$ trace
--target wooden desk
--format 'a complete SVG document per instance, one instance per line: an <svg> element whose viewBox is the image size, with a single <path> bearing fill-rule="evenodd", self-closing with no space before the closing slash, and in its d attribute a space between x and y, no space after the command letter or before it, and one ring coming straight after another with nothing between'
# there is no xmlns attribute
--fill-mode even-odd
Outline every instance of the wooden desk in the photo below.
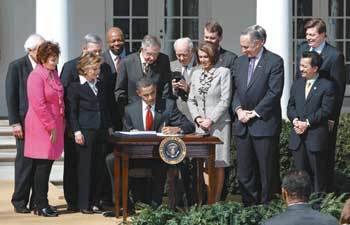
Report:
<svg viewBox="0 0 350 225"><path fill-rule="evenodd" d="M128 215L127 209L128 187L129 159L142 159L159 158L159 145L164 137L153 136L151 137L128 137L130 136L121 137L111 136L108 140L114 144L114 153L115 157L114 170L115 179L114 183L115 189L115 203L116 217L119 218L120 209L119 207L120 199L119 195L120 191L120 164L122 161L122 167L121 171L122 177L122 195L123 217L125 221ZM207 159L209 183L208 190L208 204L213 204L215 196L214 197L215 171L214 165L215 157L215 145L222 143L218 138L210 136L206 137L191 135L186 135L181 139L186 143L187 153L186 157L189 157L197 159L202 162ZM201 164L203 167L203 163L198 163Z"/></svg>

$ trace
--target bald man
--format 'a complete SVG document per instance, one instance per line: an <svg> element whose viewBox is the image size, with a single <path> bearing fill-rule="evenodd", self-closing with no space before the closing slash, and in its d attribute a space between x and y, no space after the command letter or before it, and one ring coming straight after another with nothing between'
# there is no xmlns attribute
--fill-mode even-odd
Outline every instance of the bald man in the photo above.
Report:
<svg viewBox="0 0 350 225"><path fill-rule="evenodd" d="M106 36L106 40L109 48L103 53L103 58L107 65L108 64L113 74L112 82L110 87L115 87L116 78L118 73L118 68L122 60L126 57L127 53L124 44L125 43L124 39L124 35L121 29L117 27L111 27L107 32ZM115 99L113 99L112 106L112 119L113 125L115 130L122 130L122 124L121 119L123 114L121 108L117 106Z"/></svg>

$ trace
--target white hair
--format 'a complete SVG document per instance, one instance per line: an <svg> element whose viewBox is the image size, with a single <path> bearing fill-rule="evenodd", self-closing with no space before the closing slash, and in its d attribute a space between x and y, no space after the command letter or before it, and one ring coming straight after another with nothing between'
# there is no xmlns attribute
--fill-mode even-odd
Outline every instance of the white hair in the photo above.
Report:
<svg viewBox="0 0 350 225"><path fill-rule="evenodd" d="M27 39L24 44L24 49L27 54L30 50L33 50L37 48L41 43L45 41L45 40L41 35L37 34L33 34L31 35L27 38Z"/></svg>
<svg viewBox="0 0 350 225"><path fill-rule="evenodd" d="M92 43L101 45L102 47L103 43L102 40L97 34L89 33L85 35L83 41L82 46L85 47L86 47L88 43Z"/></svg>
<svg viewBox="0 0 350 225"><path fill-rule="evenodd" d="M173 46L175 51L176 49L179 44L183 44L186 43L188 45L189 49L189 51L192 51L193 47L193 43L191 39L188 37L183 37L185 38L180 38L175 41Z"/></svg>
<svg viewBox="0 0 350 225"><path fill-rule="evenodd" d="M160 48L161 48L161 44L159 40L156 36L149 35L145 35L141 43L141 48L143 49L147 47L152 47L156 46Z"/></svg>

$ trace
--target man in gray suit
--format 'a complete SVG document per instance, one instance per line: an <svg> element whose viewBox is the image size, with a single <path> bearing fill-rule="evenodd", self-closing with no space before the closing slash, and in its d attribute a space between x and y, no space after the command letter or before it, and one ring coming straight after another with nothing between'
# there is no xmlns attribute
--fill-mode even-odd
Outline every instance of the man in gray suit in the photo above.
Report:
<svg viewBox="0 0 350 225"><path fill-rule="evenodd" d="M122 107L139 99L139 98L136 94L136 81L143 77L150 77L157 85L157 95L162 98L166 98L171 96L171 81L170 62L168 56L160 52L161 46L160 42L156 36L146 35L142 41L140 51L129 55L120 63L115 90L115 97L118 104Z"/></svg>
<svg viewBox="0 0 350 225"><path fill-rule="evenodd" d="M193 43L191 39L187 37L175 40L174 47L177 59L171 62L170 66L172 73L172 80L173 94L176 99L176 103L180 111L192 122L192 117L188 108L187 101L189 92L192 73L197 65L197 57L193 50ZM195 203L194 196L195 192L194 188L195 181L190 179L194 177L194 172L190 175L192 171L195 171L191 164L190 162L185 161L178 166L180 167L173 166L168 168L168 190L169 204L171 208L175 208L176 205L191 205ZM186 197L187 202L182 202L184 192ZM189 167L193 168L191 171Z"/></svg>
<svg viewBox="0 0 350 225"><path fill-rule="evenodd" d="M197 65L197 58L193 50L193 43L191 39L187 37L181 38L176 40L174 44L174 48L176 55L177 59L171 62L170 66L172 73L172 80L173 94L177 99L177 105L180 111L187 116L188 119L192 120L191 115L188 109L187 102L190 85L191 80L191 76Z"/></svg>
<svg viewBox="0 0 350 225"><path fill-rule="evenodd" d="M265 225L306 225L338 225L337 219L329 215L325 215L315 210L307 203L311 190L311 184L310 179L307 173L303 171L293 171L286 175L283 180L282 187L282 196L288 206L286 211L269 219L262 224Z"/></svg>

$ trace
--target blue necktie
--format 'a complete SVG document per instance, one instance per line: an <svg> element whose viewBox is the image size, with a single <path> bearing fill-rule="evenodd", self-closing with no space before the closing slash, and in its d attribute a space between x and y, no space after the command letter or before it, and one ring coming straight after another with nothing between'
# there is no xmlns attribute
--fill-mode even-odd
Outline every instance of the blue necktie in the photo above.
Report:
<svg viewBox="0 0 350 225"><path fill-rule="evenodd" d="M247 86L248 86L252 78L254 71L255 62L256 58L255 57L251 57L250 59L249 57L249 62L248 73Z"/></svg>

